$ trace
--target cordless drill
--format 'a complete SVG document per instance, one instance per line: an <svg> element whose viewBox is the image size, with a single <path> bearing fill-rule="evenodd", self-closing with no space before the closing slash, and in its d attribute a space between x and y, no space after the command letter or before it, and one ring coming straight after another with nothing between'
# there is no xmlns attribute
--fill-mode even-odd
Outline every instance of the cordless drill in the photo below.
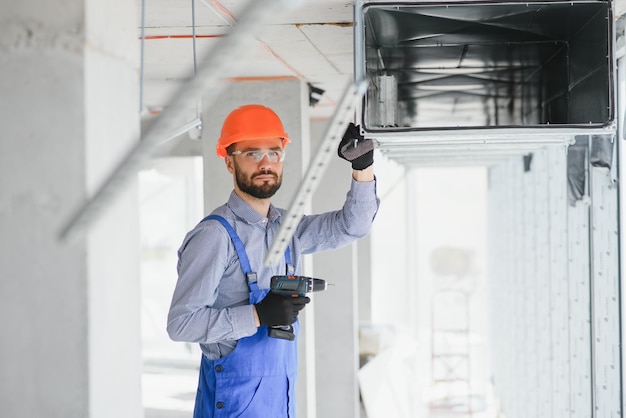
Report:
<svg viewBox="0 0 626 418"><path fill-rule="evenodd" d="M272 277L270 283L270 290L275 293L287 296L305 296L307 293L321 291L326 289L327 285L326 281L322 279L313 278L302 276L283 275ZM285 325L281 326L273 326L268 328L268 335L271 337L293 341L295 338L292 325Z"/></svg>

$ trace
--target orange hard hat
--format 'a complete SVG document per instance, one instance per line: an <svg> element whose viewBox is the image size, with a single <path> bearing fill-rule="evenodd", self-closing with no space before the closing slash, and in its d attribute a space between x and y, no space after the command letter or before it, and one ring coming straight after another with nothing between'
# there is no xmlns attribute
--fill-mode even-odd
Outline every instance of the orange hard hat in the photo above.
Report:
<svg viewBox="0 0 626 418"><path fill-rule="evenodd" d="M231 112L226 118L223 124L220 137L217 143L216 150L219 157L225 157L227 153L226 148L235 143L248 140L260 139L277 138L282 139L283 148L290 140L278 115L271 109L262 105L256 104L250 104L239 107Z"/></svg>

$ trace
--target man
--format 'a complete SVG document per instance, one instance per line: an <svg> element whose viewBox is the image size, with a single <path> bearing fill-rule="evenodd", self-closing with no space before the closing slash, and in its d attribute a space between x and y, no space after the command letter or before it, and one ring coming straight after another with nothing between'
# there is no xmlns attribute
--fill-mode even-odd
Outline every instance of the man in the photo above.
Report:
<svg viewBox="0 0 626 418"><path fill-rule="evenodd" d="M271 198L281 186L286 145L291 141L274 111L261 105L247 105L235 109L225 119L217 145L217 154L225 160L226 168L233 175L234 189L227 203L217 208L188 233L179 249L178 278L168 318L167 331L174 341L199 342L203 355L193 418L233 417L295 418L295 384L297 365L297 342L269 335L271 331L287 326L297 337L298 329L297 314L311 300L307 297L286 297L268 291L271 277L277 275L293 275L301 272L301 255L341 247L367 234L378 208L373 167L373 141L364 139L356 126L350 124L340 145L339 156L351 162L353 180L343 208L338 211L303 217L296 230L285 253L285 262L277 266L264 266L264 260L286 210L273 207Z"/></svg>

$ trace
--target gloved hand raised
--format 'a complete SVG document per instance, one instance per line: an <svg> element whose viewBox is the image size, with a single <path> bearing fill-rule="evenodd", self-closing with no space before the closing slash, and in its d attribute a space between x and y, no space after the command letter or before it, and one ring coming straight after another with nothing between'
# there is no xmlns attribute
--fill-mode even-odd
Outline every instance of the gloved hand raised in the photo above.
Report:
<svg viewBox="0 0 626 418"><path fill-rule="evenodd" d="M339 145L338 152L338 156L352 163L352 168L356 170L362 170L373 164L373 156L374 144L372 139L366 139L361 135L359 126L355 125L351 122L348 126Z"/></svg>
<svg viewBox="0 0 626 418"><path fill-rule="evenodd" d="M281 295L273 292L269 292L262 301L255 305L258 316L261 325L273 326L280 325L289 325L294 323L300 310L304 308L306 304L310 302L310 298L305 296L294 297Z"/></svg>

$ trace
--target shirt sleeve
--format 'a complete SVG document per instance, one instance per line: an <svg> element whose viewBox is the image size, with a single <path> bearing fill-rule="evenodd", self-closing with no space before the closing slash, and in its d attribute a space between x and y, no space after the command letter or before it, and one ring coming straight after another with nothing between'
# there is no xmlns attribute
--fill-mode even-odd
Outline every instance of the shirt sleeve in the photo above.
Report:
<svg viewBox="0 0 626 418"><path fill-rule="evenodd" d="M344 204L341 210L328 212L321 214L304 216L296 232L303 254L339 248L367 235L370 229L379 207L380 201L376 192L376 180L369 182L358 182L353 179Z"/></svg>
<svg viewBox="0 0 626 418"><path fill-rule="evenodd" d="M231 249L230 238L222 227L208 223L197 227L186 236L179 251L178 272L178 280L174 291L168 316L167 331L171 339L175 341L195 342L207 344L230 340L235 340L252 335L257 331L254 319L253 306L249 304L238 306L218 307L218 287L227 267Z"/></svg>

